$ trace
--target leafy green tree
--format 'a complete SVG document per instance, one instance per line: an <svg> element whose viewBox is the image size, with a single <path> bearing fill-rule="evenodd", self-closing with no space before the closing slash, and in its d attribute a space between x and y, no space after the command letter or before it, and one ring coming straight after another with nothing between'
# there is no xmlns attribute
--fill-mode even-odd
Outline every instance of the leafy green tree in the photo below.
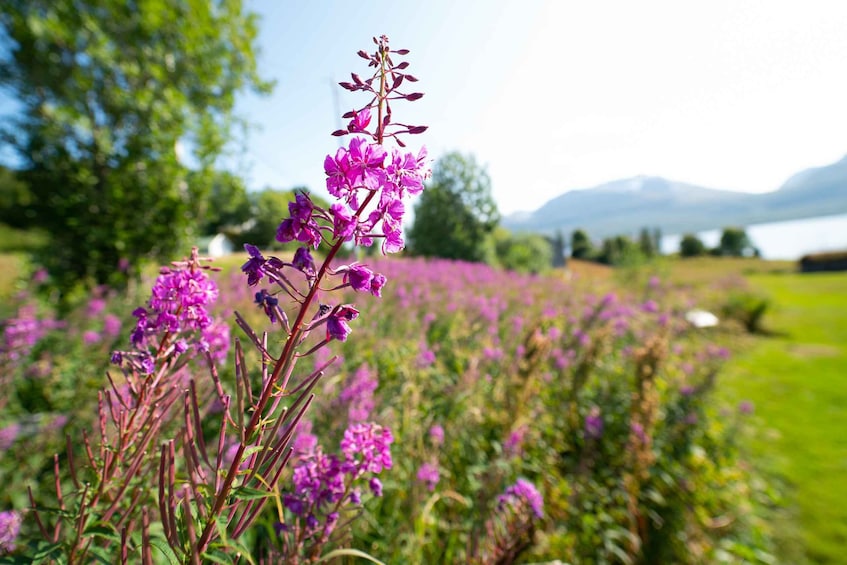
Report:
<svg viewBox="0 0 847 565"><path fill-rule="evenodd" d="M757 254L746 232L743 228L733 227L727 227L723 230L717 251L718 255L738 257Z"/></svg>
<svg viewBox="0 0 847 565"><path fill-rule="evenodd" d="M0 166L0 222L16 228L25 228L30 227L33 219L32 206L32 195L26 183L22 181L14 170Z"/></svg>
<svg viewBox="0 0 847 565"><path fill-rule="evenodd" d="M227 171L213 171L204 178L199 178L201 173L189 175L189 184L201 182L210 187L207 198L202 202L199 216L202 220L200 230L203 235L212 235L226 228L236 228L249 221L253 214L251 202L243 179Z"/></svg>
<svg viewBox="0 0 847 565"><path fill-rule="evenodd" d="M706 254L707 250L705 244L696 235L690 234L684 234L680 241L680 256L684 258L701 256Z"/></svg>
<svg viewBox="0 0 847 565"><path fill-rule="evenodd" d="M439 257L477 262L484 260L486 238L499 224L499 212L491 194L491 182L486 170L477 163L473 156L452 152L439 159L434 165L432 179L415 207L415 219L408 236L410 250L418 256Z"/></svg>
<svg viewBox="0 0 847 565"><path fill-rule="evenodd" d="M528 233L512 233L505 229L498 227L489 237L491 249L488 253L494 257L487 257L486 262L509 270L528 273L539 273L550 269L553 261L553 247L550 241L541 235Z"/></svg>
<svg viewBox="0 0 847 565"><path fill-rule="evenodd" d="M658 252L658 245L653 235L648 228L644 227L640 229L638 245L643 255L648 258L654 257Z"/></svg>
<svg viewBox="0 0 847 565"><path fill-rule="evenodd" d="M630 266L643 262L644 256L638 244L634 242L627 236L619 235L614 237L604 238L602 245L602 249L597 258L599 262L609 265L618 266Z"/></svg>
<svg viewBox="0 0 847 565"><path fill-rule="evenodd" d="M197 221L197 202L202 201L209 185L187 183L188 171L177 154L184 146L199 170L209 170L232 137L233 126L239 122L233 112L236 93L249 86L262 93L271 87L257 76L255 56L256 17L242 10L241 0L184 2L150 0L140 3L117 0L81 0L58 2L50 0L7 0L0 4L0 24L6 44L0 59L0 84L23 108L14 123L7 123L2 140L16 151L22 164L22 175L32 191L35 222L49 232L53 243L41 259L64 294L79 283L105 283L120 286L136 271L142 258L168 259L185 251L184 242Z"/></svg>
<svg viewBox="0 0 847 565"><path fill-rule="evenodd" d="M579 259L590 259L595 253L592 243L587 233L582 229L575 229L571 236L571 257Z"/></svg>

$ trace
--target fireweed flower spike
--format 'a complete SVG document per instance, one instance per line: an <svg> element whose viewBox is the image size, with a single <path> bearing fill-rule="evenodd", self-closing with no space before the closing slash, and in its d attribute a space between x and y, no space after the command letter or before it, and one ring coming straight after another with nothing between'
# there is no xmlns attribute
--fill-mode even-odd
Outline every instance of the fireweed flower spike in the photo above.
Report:
<svg viewBox="0 0 847 565"><path fill-rule="evenodd" d="M337 136L351 136L347 143L323 161L328 193L337 199L327 210L315 204L307 193L298 193L276 232L277 242L302 242L290 262L264 256L256 246L245 245L249 258L242 267L250 287L266 279L270 287L255 292L257 306L263 309L272 325L281 328L285 340L278 355L264 351L266 342L238 315L238 322L265 357L273 360L258 392L248 390L243 358L236 354L240 382L246 388L238 394L243 407L236 412L250 416L225 417L221 437L242 437L227 468L211 468L213 497L207 499L203 489L189 484L197 505L196 543L192 543L191 554L202 555L218 538L222 526L231 540L240 536L259 513L266 500L259 498L244 502L233 496L239 489L248 488L274 493L296 428L310 403L312 391L327 364L305 376L298 376L294 368L298 360L335 341L346 341L353 331L351 324L360 314L354 304L331 304L331 292L349 286L355 290L380 297L387 277L359 264L329 267L345 242L367 247L380 240L383 254L403 250L402 222L406 209L404 199L420 193L430 172L426 151L406 152L402 136L423 133L427 128L394 122L392 104L420 99L423 94L403 91L404 86L418 80L406 72L409 63L392 61L408 51L390 49L386 36L375 38L376 50L373 54L360 53L374 73L366 80L353 73L353 82L340 84L348 91L366 93L367 103L346 113L347 128L332 133ZM304 520L300 525L316 533L313 539L324 540L338 522L339 472L355 478L365 472L376 473L392 465L388 445L392 440L390 430L358 423L349 429L342 444L343 459L324 455L318 450L296 467L294 493L284 496L286 507ZM323 493L336 505L319 520L313 506L318 495L308 489L319 483L325 485ZM327 244L330 250L318 266L309 250ZM381 483L373 476L369 483L370 493L381 494ZM293 552L304 552L303 547L287 547L279 557L291 557ZM348 491L342 500L360 500L360 490ZM282 398L291 394L294 402L283 411ZM290 524L280 524L279 532L291 531ZM163 469L170 465L170 458L163 455ZM179 488L166 480L165 490ZM223 527L218 516L229 516ZM309 557L317 555L313 545ZM241 471L246 460L248 471ZM209 509L200 512L202 503Z"/></svg>

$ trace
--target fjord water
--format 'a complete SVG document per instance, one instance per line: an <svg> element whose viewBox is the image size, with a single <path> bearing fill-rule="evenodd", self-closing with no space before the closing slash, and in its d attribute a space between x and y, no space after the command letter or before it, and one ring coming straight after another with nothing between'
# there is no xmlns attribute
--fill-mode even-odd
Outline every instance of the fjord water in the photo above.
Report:
<svg viewBox="0 0 847 565"><path fill-rule="evenodd" d="M847 250L847 212L842 214L827 216L750 225L744 227L754 246L760 250L762 258L778 260L796 260L806 254L826 251ZM695 234L710 248L717 246L720 240L722 229L712 229ZM664 236L661 243L663 253L674 253L679 251L680 234Z"/></svg>

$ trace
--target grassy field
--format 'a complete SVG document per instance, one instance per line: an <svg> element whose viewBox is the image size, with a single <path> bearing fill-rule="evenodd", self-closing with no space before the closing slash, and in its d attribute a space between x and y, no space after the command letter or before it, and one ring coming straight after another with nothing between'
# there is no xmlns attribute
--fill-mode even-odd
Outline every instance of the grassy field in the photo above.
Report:
<svg viewBox="0 0 847 565"><path fill-rule="evenodd" d="M765 316L765 327L774 334L753 340L738 353L721 376L723 394L727 400L750 399L755 405L755 434L749 445L755 462L767 474L781 482L786 490L786 508L775 516L774 527L785 563L844 563L847 558L847 490L844 477L847 472L847 319L847 274L754 274L746 277L754 288L765 291L773 301L773 310Z"/></svg>

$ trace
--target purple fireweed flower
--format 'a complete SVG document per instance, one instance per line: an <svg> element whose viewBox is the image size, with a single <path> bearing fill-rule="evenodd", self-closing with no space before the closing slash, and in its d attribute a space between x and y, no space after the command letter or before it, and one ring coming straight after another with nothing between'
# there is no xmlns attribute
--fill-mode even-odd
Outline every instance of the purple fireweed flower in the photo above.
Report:
<svg viewBox="0 0 847 565"><path fill-rule="evenodd" d="M202 269L163 269L153 286L148 305L149 309L138 308L132 313L137 319L136 326L131 335L131 343L139 348L145 346L147 337L158 334L185 331L191 332L208 328L213 322L207 310L218 297L218 288Z"/></svg>
<svg viewBox="0 0 847 565"><path fill-rule="evenodd" d="M637 422L632 422L630 426L631 433L642 443L645 443L647 439L647 436L642 425Z"/></svg>
<svg viewBox="0 0 847 565"><path fill-rule="evenodd" d="M314 206L307 194L301 192L296 194L295 201L289 203L289 211L290 217L282 221L277 230L276 240L282 243L294 241L311 244L317 250L322 240L320 229L313 216Z"/></svg>
<svg viewBox="0 0 847 565"><path fill-rule="evenodd" d="M437 447L443 445L444 441L444 429L441 425L437 424L433 424L429 430L429 437L432 444Z"/></svg>
<svg viewBox="0 0 847 565"><path fill-rule="evenodd" d="M303 419L297 425L292 443L292 447L295 453L298 457L303 457L313 453L318 445L318 438L312 432L312 421Z"/></svg>
<svg viewBox="0 0 847 565"><path fill-rule="evenodd" d="M517 510L521 507L528 507L538 519L543 517L543 499L534 485L525 479L521 478L513 485L508 487L504 493L498 497L498 510L502 512L509 507Z"/></svg>
<svg viewBox="0 0 847 565"><path fill-rule="evenodd" d="M117 337L120 333L121 328L122 324L121 320L116 316L112 314L108 314L104 317L103 326L103 334L108 337L113 338Z"/></svg>
<svg viewBox="0 0 847 565"><path fill-rule="evenodd" d="M226 359L230 343L230 330L229 325L221 321L217 320L201 331L201 338L196 345L201 352L209 351L212 359L220 363ZM174 346L179 347L179 340ZM177 349L177 353L184 352Z"/></svg>
<svg viewBox="0 0 847 565"><path fill-rule="evenodd" d="M748 415L752 414L754 411L754 406L752 402L748 400L746 400L739 403L738 409L741 414Z"/></svg>
<svg viewBox="0 0 847 565"><path fill-rule="evenodd" d="M152 374L155 370L155 362L153 358L148 355L143 355L139 360L140 365L140 369L143 374L148 375Z"/></svg>
<svg viewBox="0 0 847 565"><path fill-rule="evenodd" d="M504 442L503 448L506 453L511 456L516 456L522 454L522 445L524 444L529 428L525 425L521 425L510 433Z"/></svg>
<svg viewBox="0 0 847 565"><path fill-rule="evenodd" d="M603 433L604 423L601 413L600 408L596 406L593 406L585 417L584 430L586 439L591 439L596 440L601 438Z"/></svg>
<svg viewBox="0 0 847 565"><path fill-rule="evenodd" d="M376 497L381 497L383 494L383 486L381 482L377 477L372 477L369 482L369 487L372 493Z"/></svg>
<svg viewBox="0 0 847 565"><path fill-rule="evenodd" d="M266 263L266 260L257 247L245 242L244 247L250 258L242 265L241 269L248 277L247 282L249 286L253 286L257 284L265 274L263 269Z"/></svg>
<svg viewBox="0 0 847 565"><path fill-rule="evenodd" d="M254 300L255 303L264 310L265 315L268 317L272 324L277 322L277 319L274 307L278 305L278 299L274 296L268 293L267 289L263 289L255 293Z"/></svg>
<svg viewBox="0 0 847 565"><path fill-rule="evenodd" d="M98 343L101 339L101 335L97 332L92 330L88 330L83 333L82 339L85 345L89 346Z"/></svg>
<svg viewBox="0 0 847 565"><path fill-rule="evenodd" d="M21 522L21 517L16 511L4 511L0 513L0 554L13 552L16 548L16 541L20 532Z"/></svg>
<svg viewBox="0 0 847 565"><path fill-rule="evenodd" d="M339 341L345 341L351 330L347 322L355 319L358 315L360 311L349 305L345 305L336 308L330 315L326 322L327 328L326 340L336 339Z"/></svg>
<svg viewBox="0 0 847 565"><path fill-rule="evenodd" d="M365 108L359 112L354 112L353 118L349 123L347 128L350 133L358 133L365 132L370 122L371 118L370 108Z"/></svg>
<svg viewBox="0 0 847 565"><path fill-rule="evenodd" d="M351 423L363 422L369 418L375 404L373 396L378 384L377 374L366 364L362 364L353 375L346 387L342 390L339 396L340 401L348 404L348 421Z"/></svg>
<svg viewBox="0 0 847 565"><path fill-rule="evenodd" d="M48 271L44 268L40 268L35 271L32 277L32 282L36 285L40 285L44 283L48 280L49 276Z"/></svg>
<svg viewBox="0 0 847 565"><path fill-rule="evenodd" d="M295 466L292 477L293 492L283 495L283 503L292 513L301 517L306 516L314 516L313 511L325 505L332 505L341 501L345 493L344 475L338 459L333 455L325 455L319 447L311 453L301 458Z"/></svg>
<svg viewBox="0 0 847 565"><path fill-rule="evenodd" d="M21 432L21 425L16 422L0 429L0 452L3 452L7 450L14 444Z"/></svg>
<svg viewBox="0 0 847 565"><path fill-rule="evenodd" d="M329 211L333 219L333 237L347 241L351 239L357 227L357 220L354 216L353 211L349 207L342 203L335 203L330 206Z"/></svg>
<svg viewBox="0 0 847 565"><path fill-rule="evenodd" d="M378 473L384 469L390 469L393 464L389 445L394 441L390 429L371 423L366 424L354 424L348 427L341 442L341 450L346 459L343 465L344 472L349 474L355 478L366 472Z"/></svg>
<svg viewBox="0 0 847 565"><path fill-rule="evenodd" d="M650 299L643 303L641 307L642 311L649 313L654 313L658 312L658 304L654 300Z"/></svg>
<svg viewBox="0 0 847 565"><path fill-rule="evenodd" d="M429 463L425 463L418 469L417 476L417 480L426 484L427 487L430 492L434 491L436 486L440 479L439 469L436 465Z"/></svg>
<svg viewBox="0 0 847 565"><path fill-rule="evenodd" d="M316 269L314 260L308 248L306 247L299 247L295 252L294 257L292 261L292 265L303 273L308 277L314 277L316 273Z"/></svg>
<svg viewBox="0 0 847 565"><path fill-rule="evenodd" d="M347 177L350 186L354 188L364 188L370 190L379 190L385 182L385 173L383 166L387 152L380 144L370 143L365 138L352 138L349 145L347 154L350 168Z"/></svg>
<svg viewBox="0 0 847 565"><path fill-rule="evenodd" d="M436 355L434 351L429 348L427 342L421 342L420 347L420 351L416 363L419 368L426 368L431 366L435 363L436 359Z"/></svg>
<svg viewBox="0 0 847 565"><path fill-rule="evenodd" d="M88 303L86 307L86 316L89 318L94 318L100 315L104 309L106 305L106 301L100 297L96 297L91 299Z"/></svg>
<svg viewBox="0 0 847 565"><path fill-rule="evenodd" d="M375 273L371 281L371 285L370 290L371 294L377 297L381 297L381 291L387 281L386 277L379 273Z"/></svg>
<svg viewBox="0 0 847 565"><path fill-rule="evenodd" d="M348 284L356 291L370 291L374 273L368 268L362 265L352 265L344 274L344 283Z"/></svg>

